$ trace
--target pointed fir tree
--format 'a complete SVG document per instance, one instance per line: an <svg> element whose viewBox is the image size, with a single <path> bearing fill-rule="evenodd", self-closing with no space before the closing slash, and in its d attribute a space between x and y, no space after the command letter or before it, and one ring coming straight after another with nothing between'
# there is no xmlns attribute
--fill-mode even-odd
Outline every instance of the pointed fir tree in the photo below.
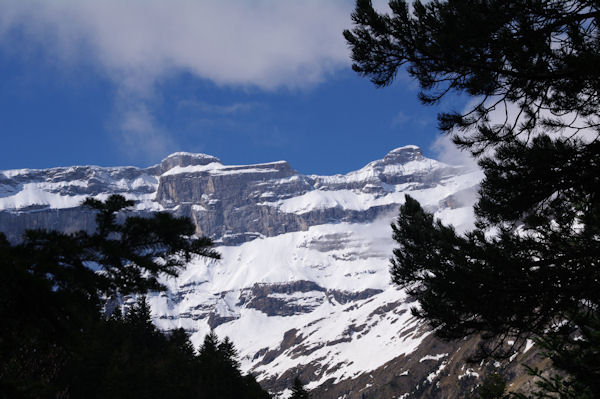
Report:
<svg viewBox="0 0 600 399"><path fill-rule="evenodd" d="M218 349L219 343L218 336L212 331L204 337L202 346L200 347L199 354L201 357L205 357L208 359L218 359Z"/></svg>
<svg viewBox="0 0 600 399"><path fill-rule="evenodd" d="M310 395L308 391L304 388L304 385L299 378L300 377L296 377L294 380L291 390L292 392L290 398L291 399L309 399Z"/></svg>
<svg viewBox="0 0 600 399"><path fill-rule="evenodd" d="M183 328L179 328L172 331L169 336L169 345L171 345L175 348L177 352L182 354L188 361L195 358L196 352L190 340L188 335Z"/></svg>
<svg viewBox="0 0 600 399"><path fill-rule="evenodd" d="M218 343L218 352L224 364L229 368L234 370L238 370L240 365L237 359L238 353L229 337L225 337L222 342Z"/></svg>
<svg viewBox="0 0 600 399"><path fill-rule="evenodd" d="M154 329L154 326L152 322L151 310L149 305L145 296L140 296L137 300L135 304L130 308L126 315L124 319L125 324L129 325L132 330L150 331Z"/></svg>
<svg viewBox="0 0 600 399"><path fill-rule="evenodd" d="M506 389L507 385L506 380L500 375L496 373L492 373L486 377L481 385L477 388L473 399L506 399L509 397L506 393Z"/></svg>

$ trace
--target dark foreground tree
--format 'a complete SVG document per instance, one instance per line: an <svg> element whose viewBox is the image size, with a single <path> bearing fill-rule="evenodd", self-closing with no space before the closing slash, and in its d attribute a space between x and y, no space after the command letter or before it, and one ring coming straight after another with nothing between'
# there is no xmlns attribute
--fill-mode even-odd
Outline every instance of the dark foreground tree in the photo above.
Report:
<svg viewBox="0 0 600 399"><path fill-rule="evenodd" d="M498 374L491 374L486 377L481 386L478 387L472 399L505 399L509 396L505 394L506 388L506 382L503 377Z"/></svg>
<svg viewBox="0 0 600 399"><path fill-rule="evenodd" d="M161 275L175 276L191 256L198 255L214 259L220 255L211 248L212 242L206 238L193 238L194 228L189 220L165 214L156 214L148 218L131 216L118 223L117 214L134 204L120 196L111 196L105 201L87 200L84 204L97 212L97 231L93 234L79 232L71 235L39 230L27 232L23 242L13 246L0 234L0 347L0 398L7 398L78 397L143 398L205 398L201 362L183 330L177 330L165 336L152 325L148 304L142 298L124 317L117 306L108 317L102 310L106 298L143 293L164 288L158 280ZM263 398L269 396L256 384L248 386L248 380L240 375L234 359L227 363L239 377L227 384L248 387L249 396L245 391L234 397ZM227 356L236 353L230 348Z"/></svg>
<svg viewBox="0 0 600 399"><path fill-rule="evenodd" d="M421 84L420 100L433 105L450 92L472 95L475 105L465 111L439 114L440 130L453 134L454 142L476 155L485 174L476 208L477 228L461 236L435 219L414 200L408 197L393 228L398 247L394 252L391 270L393 281L417 297L421 307L414 312L431 323L442 338L453 339L480 333L484 339L479 356L509 356L531 338L566 376L543 380L540 395L553 394L571 398L600 397L600 95L600 3L593 1L542 0L522 1L488 0L455 0L408 4L403 1L390 1L391 15L376 13L369 0L359 0L353 16L355 27L344 34L351 47L355 70L381 87L390 84L403 65Z"/></svg>
<svg viewBox="0 0 600 399"><path fill-rule="evenodd" d="M290 398L291 399L309 399L310 395L308 391L304 388L304 385L298 377L297 376L294 380L292 388L291 387L292 392Z"/></svg>
<svg viewBox="0 0 600 399"><path fill-rule="evenodd" d="M213 342L215 350L207 353L204 345L197 354L186 333L181 329L165 334L157 330L150 318L150 308L142 296L124 317L117 314L107 322L99 324L96 329L88 332L82 342L85 347L75 353L79 355L70 365L72 369L65 373L69 378L74 377L69 383L69 394L74 398L182 398L211 399L215 398L234 399L268 399L269 395L260 386L256 381L240 372L234 350L220 350L224 341L220 342L214 333L209 335L204 340Z"/></svg>
<svg viewBox="0 0 600 399"><path fill-rule="evenodd" d="M440 128L445 132L460 131L454 137L457 143L478 154L484 149L519 137L526 138L541 128L545 131L567 130L572 134L591 129L595 131L599 125L598 112L600 106L599 77L600 48L598 19L600 6L596 1L574 0L532 0L528 1L476 0L461 0L421 2L389 1L391 15L377 13L369 0L357 0L356 9L352 16L356 28L343 32L352 50L353 69L380 87L390 85L401 67L406 66L409 74L418 80L422 89L419 97L424 104L435 104L449 92L461 92L473 97L476 103L466 112L452 112L439 114ZM501 117L489 120L493 111L499 112Z"/></svg>

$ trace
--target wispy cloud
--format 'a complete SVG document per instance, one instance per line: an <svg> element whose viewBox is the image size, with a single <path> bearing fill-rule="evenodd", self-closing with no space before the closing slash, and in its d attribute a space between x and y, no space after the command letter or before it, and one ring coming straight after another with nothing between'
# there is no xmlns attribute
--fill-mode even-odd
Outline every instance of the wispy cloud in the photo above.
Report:
<svg viewBox="0 0 600 399"><path fill-rule="evenodd" d="M398 111L392 118L390 125L392 128L405 127L409 126L421 128L425 127L433 122L429 119L424 118L418 115L410 115L402 111Z"/></svg>
<svg viewBox="0 0 600 399"><path fill-rule="evenodd" d="M254 102L237 102L225 105L208 103L203 101L193 100L181 100L178 105L179 108L185 109L207 114L226 115L235 115L245 113L257 108L261 107L261 104Z"/></svg>
<svg viewBox="0 0 600 399"><path fill-rule="evenodd" d="M118 149L132 158L149 162L154 162L162 157L166 154L177 150L176 145L164 129L160 125L147 107L143 105L138 105L137 107L131 106L126 108L118 117L116 136Z"/></svg>
<svg viewBox="0 0 600 399"><path fill-rule="evenodd" d="M399 127L404 125L410 122L412 118L404 112L400 111L392 118L391 122L391 126L394 127Z"/></svg>

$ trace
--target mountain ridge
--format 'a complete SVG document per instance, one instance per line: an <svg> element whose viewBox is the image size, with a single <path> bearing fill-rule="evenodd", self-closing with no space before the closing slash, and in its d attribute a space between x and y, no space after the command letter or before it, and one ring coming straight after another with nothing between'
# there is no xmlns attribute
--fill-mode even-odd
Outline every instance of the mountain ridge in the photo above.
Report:
<svg viewBox="0 0 600 399"><path fill-rule="evenodd" d="M14 227L5 230L11 241L15 241L23 231L15 226L9 214L35 213L25 225L41 226L61 230L90 229L93 221L88 218L84 221L67 226L43 217L44 212L77 207L88 196L103 199L114 192L136 201L135 211L171 211L195 221L198 234L208 235L215 239L227 239L228 234L237 234L237 240L245 240L244 233L250 229L266 236L309 227L340 216L347 210L356 214L345 218L370 220L396 202L396 187L399 183L427 185L448 175L455 175L465 169L425 158L417 146L405 146L392 150L383 159L369 163L359 170L342 175L323 176L299 174L285 161L280 161L248 165L223 165L218 158L210 155L179 152L166 157L158 164L147 168L79 166L44 169L21 169L0 171L0 222ZM256 219L264 218L265 214L271 215L272 223L250 226L248 218L241 217L243 223L239 223L240 216L233 208L242 209ZM298 213L312 213L308 217L298 218ZM200 215L204 210L211 216ZM277 224L288 226L281 229Z"/></svg>

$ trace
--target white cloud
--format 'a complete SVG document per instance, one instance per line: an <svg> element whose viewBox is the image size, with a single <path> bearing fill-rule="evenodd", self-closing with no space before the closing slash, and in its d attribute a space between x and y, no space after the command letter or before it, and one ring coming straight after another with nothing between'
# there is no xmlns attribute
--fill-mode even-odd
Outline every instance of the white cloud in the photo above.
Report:
<svg viewBox="0 0 600 399"><path fill-rule="evenodd" d="M115 82L129 90L143 90L161 77L183 71L198 77L208 79L220 85L256 86L262 89L299 88L318 83L335 70L349 65L348 51L342 35L343 29L350 27L350 14L354 5L352 1L326 1L312 0L298 1L276 0L239 1L145 0L101 0L91 1L69 0L21 0L17 1L0 1L0 34L6 46L11 31L18 30L24 33L26 38L42 46L45 56L71 62L92 61Z"/></svg>
<svg viewBox="0 0 600 399"><path fill-rule="evenodd" d="M434 141L431 146L431 149L435 152L437 160L452 165L459 165L466 166L473 169L478 169L479 167L476 161L472 156L469 151L460 150L452 141L448 135L439 135Z"/></svg>

